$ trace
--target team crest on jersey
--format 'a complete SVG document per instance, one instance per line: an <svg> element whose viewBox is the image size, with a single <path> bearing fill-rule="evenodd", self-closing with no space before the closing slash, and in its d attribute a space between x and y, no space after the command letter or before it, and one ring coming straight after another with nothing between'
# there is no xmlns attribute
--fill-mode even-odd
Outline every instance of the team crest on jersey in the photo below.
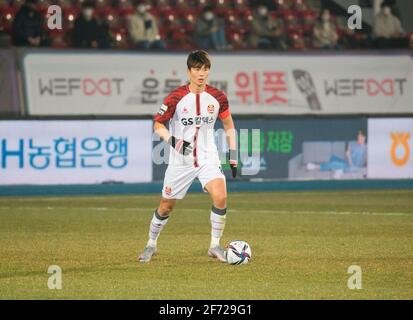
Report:
<svg viewBox="0 0 413 320"><path fill-rule="evenodd" d="M172 191L172 188L168 186L166 187L165 188L165 194L167 195L171 195Z"/></svg>
<svg viewBox="0 0 413 320"><path fill-rule="evenodd" d="M200 116L196 116L195 119L195 125L199 126L200 124L201 126L202 121L202 117Z"/></svg>
<svg viewBox="0 0 413 320"><path fill-rule="evenodd" d="M214 112L215 106L213 104L209 104L211 105L208 105L207 110L209 114L213 114Z"/></svg>
<svg viewBox="0 0 413 320"><path fill-rule="evenodd" d="M166 111L168 110L168 106L167 106L163 104L161 105L163 106L161 106L159 111L158 112L159 115L163 116Z"/></svg>

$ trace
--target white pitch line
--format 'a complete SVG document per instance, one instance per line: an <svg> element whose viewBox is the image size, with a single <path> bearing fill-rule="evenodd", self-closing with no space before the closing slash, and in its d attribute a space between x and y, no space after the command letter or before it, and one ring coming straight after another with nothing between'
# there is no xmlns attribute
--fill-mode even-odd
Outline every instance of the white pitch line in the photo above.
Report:
<svg viewBox="0 0 413 320"><path fill-rule="evenodd" d="M303 210L296 210L292 211L286 210L254 210L253 209L254 213L265 214L275 214L286 215L290 214L294 215L363 215L386 216L412 216L413 218L413 213L393 212L378 212L356 211L325 211ZM82 212L91 211L143 211L151 213L154 209L153 207L149 208L121 208L99 207L56 207L48 206L46 207L0 207L0 210L46 210L50 211L57 210L74 210ZM208 209L194 209L180 208L175 211L190 212L208 212ZM250 209L230 209L230 212L250 212Z"/></svg>

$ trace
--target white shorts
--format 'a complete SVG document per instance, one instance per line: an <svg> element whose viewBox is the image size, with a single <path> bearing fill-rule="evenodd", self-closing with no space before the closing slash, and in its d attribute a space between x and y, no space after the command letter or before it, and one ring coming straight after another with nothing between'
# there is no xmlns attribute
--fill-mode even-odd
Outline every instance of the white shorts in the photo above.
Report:
<svg viewBox="0 0 413 320"><path fill-rule="evenodd" d="M162 197L168 199L183 199L192 183L197 177L200 182L204 191L206 192L205 187L207 183L214 179L220 178L225 180L225 176L222 171L221 166L216 164L207 163L199 167L189 166L177 166L169 165L166 170L162 192Z"/></svg>

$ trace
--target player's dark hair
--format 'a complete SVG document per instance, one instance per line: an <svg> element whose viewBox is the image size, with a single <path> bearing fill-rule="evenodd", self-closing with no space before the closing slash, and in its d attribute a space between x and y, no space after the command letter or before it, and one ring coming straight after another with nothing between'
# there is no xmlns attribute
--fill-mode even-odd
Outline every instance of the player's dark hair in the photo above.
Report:
<svg viewBox="0 0 413 320"><path fill-rule="evenodd" d="M200 68L203 66L207 67L205 68L210 68L211 66L211 62L209 56L209 55L206 51L202 50L196 50L191 52L188 56L187 61L187 65L188 69L195 68Z"/></svg>
<svg viewBox="0 0 413 320"><path fill-rule="evenodd" d="M358 134L363 136L366 137L366 133L365 130L361 129L358 131Z"/></svg>

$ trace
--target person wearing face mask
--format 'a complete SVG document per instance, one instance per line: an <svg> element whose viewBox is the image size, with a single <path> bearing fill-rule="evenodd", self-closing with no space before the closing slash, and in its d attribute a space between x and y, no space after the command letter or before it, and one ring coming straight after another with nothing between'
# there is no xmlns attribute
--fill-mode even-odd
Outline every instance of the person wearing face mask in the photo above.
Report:
<svg viewBox="0 0 413 320"><path fill-rule="evenodd" d="M100 41L103 35L103 30L98 21L94 16L94 3L89 1L85 1L82 5L82 11L75 21L74 26L72 33L72 43L73 47L78 48L94 48L92 49L100 48Z"/></svg>
<svg viewBox="0 0 413 320"><path fill-rule="evenodd" d="M322 49L338 49L338 36L335 24L331 20L331 15L329 9L324 9L321 14L319 21L315 24L314 29L314 33L313 44L315 48Z"/></svg>
<svg viewBox="0 0 413 320"><path fill-rule="evenodd" d="M285 50L286 46L284 38L282 34L282 29L280 24L269 14L268 7L265 5L259 5L254 12L253 17L252 24L252 28L250 36L250 44L252 48Z"/></svg>
<svg viewBox="0 0 413 320"><path fill-rule="evenodd" d="M41 15L36 8L37 0L26 0L17 13L15 18L13 22L12 31L12 39L13 45L18 46L24 46L39 47L44 39L42 29L43 20Z"/></svg>
<svg viewBox="0 0 413 320"><path fill-rule="evenodd" d="M131 16L128 23L129 33L132 41L137 48L145 50L165 50L165 43L161 40L157 24L156 18L151 14L147 11L147 7L145 3L138 1L135 4L136 10L136 14Z"/></svg>
<svg viewBox="0 0 413 320"><path fill-rule="evenodd" d="M383 2L381 6L381 10L375 17L373 32L376 39L376 46L379 48L390 48L407 47L407 38L405 37L405 33L401 25L400 21L392 12L390 5L385 2Z"/></svg>
<svg viewBox="0 0 413 320"><path fill-rule="evenodd" d="M227 43L225 32L224 22L215 15L211 6L206 6L203 10L200 18L196 21L194 38L197 44L200 48L205 49L225 50L230 48Z"/></svg>

